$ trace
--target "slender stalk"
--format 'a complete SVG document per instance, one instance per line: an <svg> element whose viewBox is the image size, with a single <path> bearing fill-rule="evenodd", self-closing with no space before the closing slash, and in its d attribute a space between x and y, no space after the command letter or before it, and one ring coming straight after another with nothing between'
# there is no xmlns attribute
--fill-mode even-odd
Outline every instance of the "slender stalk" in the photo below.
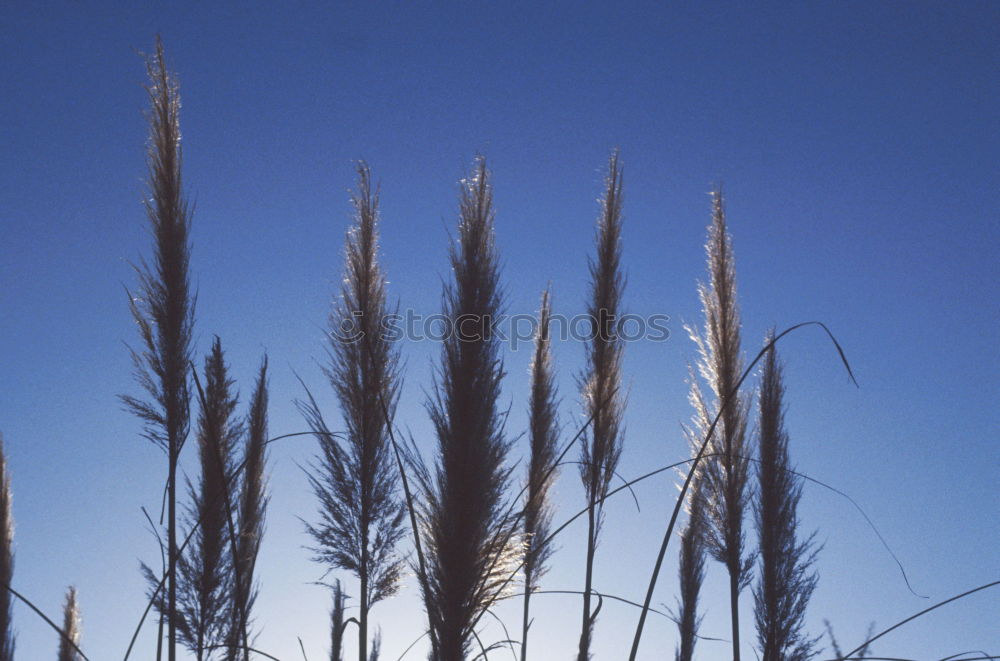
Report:
<svg viewBox="0 0 1000 661"><path fill-rule="evenodd" d="M526 589L523 596L522 617L522 629L521 650L520 661L526 661L527 657L527 652L528 634L530 623L530 600L532 592Z"/></svg>
<svg viewBox="0 0 1000 661"><path fill-rule="evenodd" d="M896 623L888 628L873 636L869 633L864 642L846 654L846 658L852 658L856 654L868 649L872 642L884 636L894 630L936 609L955 601L985 589L993 587L1000 586L1000 580L983 584L939 602L908 617Z"/></svg>
<svg viewBox="0 0 1000 661"><path fill-rule="evenodd" d="M593 566L597 541L596 537L595 500L589 500L587 511L588 526L587 533L587 549L585 571L585 580L583 593L583 618L578 653L578 661L587 661L591 658L590 649L594 623L594 616L591 609Z"/></svg>
<svg viewBox="0 0 1000 661"><path fill-rule="evenodd" d="M606 187L596 238L596 258L590 262L592 296L588 310L591 320L591 340L588 347L587 368L582 378L583 402L592 422L581 452L581 476L588 504L588 530L581 632L577 661L588 661L596 614L591 611L594 559L603 516L602 499L607 493L622 451L622 418L624 407L624 396L621 390L621 365L623 344L618 332L620 303L624 287L624 277L621 267L622 193L622 174L618 153L614 152L610 158Z"/></svg>
<svg viewBox="0 0 1000 661"><path fill-rule="evenodd" d="M147 60L150 135L147 153L148 184L152 198L144 203L154 237L154 267L143 264L137 268L140 282L140 296L130 298L131 312L140 332L143 350L132 352L136 378L149 397L146 402L130 396L121 397L125 406L143 421L145 437L161 447L168 456L167 519L168 576L166 608L168 628L168 661L176 661L177 624L177 463L188 432L190 391L187 370L189 362L194 309L188 279L190 214L182 196L179 117L180 101L177 85L165 64L162 42L157 38L156 54Z"/></svg>
<svg viewBox="0 0 1000 661"><path fill-rule="evenodd" d="M367 573L360 578L360 602L359 635L359 661L367 661L367 647L368 639L367 635L368 627L368 615L369 605L367 597L368 587L368 578ZM367 564L367 552L363 550L363 562Z"/></svg>
<svg viewBox="0 0 1000 661"><path fill-rule="evenodd" d="M13 661L16 643L12 620L12 594L9 589L13 576L14 560L13 545L14 523L12 513L12 504L11 483L3 441L3 437L0 433L0 587L0 637L0 661Z"/></svg>
<svg viewBox="0 0 1000 661"><path fill-rule="evenodd" d="M179 453L171 449L168 474L168 567L167 602L166 606L168 633L168 661L176 661L177 631L178 612L177 605L177 563L179 553L177 549L176 532L176 512L177 492L176 485L177 465Z"/></svg>
<svg viewBox="0 0 1000 661"><path fill-rule="evenodd" d="M739 596L740 590L738 573L734 571L727 565L729 570L731 619L734 655L734 661L739 661L740 656L739 651Z"/></svg>

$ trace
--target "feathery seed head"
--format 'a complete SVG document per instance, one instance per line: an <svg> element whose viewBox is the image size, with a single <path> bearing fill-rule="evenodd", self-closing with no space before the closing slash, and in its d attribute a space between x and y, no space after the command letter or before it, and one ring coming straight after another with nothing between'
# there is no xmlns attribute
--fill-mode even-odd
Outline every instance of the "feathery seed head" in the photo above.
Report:
<svg viewBox="0 0 1000 661"><path fill-rule="evenodd" d="M59 661L81 661L81 657L75 648L79 646L81 636L80 627L80 619L76 588L71 586L67 592L64 609L64 620L58 655Z"/></svg>
<svg viewBox="0 0 1000 661"><path fill-rule="evenodd" d="M458 236L450 252L454 280L446 285L443 297L444 315L453 322L472 319L476 328L470 332L464 324L444 341L432 399L426 404L439 442L434 468L416 466L416 477L423 493L422 524L426 527L427 571L424 600L438 648L439 661L456 661L466 658L476 619L503 591L511 564L521 559L522 546L504 502L511 472L505 463L510 446L503 427L504 414L499 408L500 386L504 374L500 340L495 328L503 302L499 284L499 262L495 247L491 176L483 158L475 162L473 175L461 182Z"/></svg>

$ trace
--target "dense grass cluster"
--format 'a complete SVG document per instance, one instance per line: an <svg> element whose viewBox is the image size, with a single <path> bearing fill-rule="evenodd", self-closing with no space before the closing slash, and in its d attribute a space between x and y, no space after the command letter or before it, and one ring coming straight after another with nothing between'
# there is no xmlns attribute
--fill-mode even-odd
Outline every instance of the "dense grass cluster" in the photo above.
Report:
<svg viewBox="0 0 1000 661"><path fill-rule="evenodd" d="M576 518L587 517L585 562L576 661L589 661L603 599L592 584L606 501L637 481L676 467L683 482L652 571L627 658L636 659L660 570L677 522L678 586L673 619L677 627L676 660L698 659L701 589L711 559L728 573L733 660L741 660L739 596L748 586L753 594L754 651L764 661L808 661L820 654L819 636L805 628L805 615L817 580L814 534L802 532L797 512L803 478L792 469L790 436L784 425L785 389L777 341L806 323L767 335L751 361L744 354L733 247L721 191L714 192L706 246L708 279L698 290L704 313L704 326L687 328L699 356L690 370L690 458L612 488L625 446L623 352L619 323L625 292L623 260L624 177L618 152L609 161L590 265L588 310L592 325L584 370L578 379L585 423L575 430L562 427L549 329L553 294L549 287L541 295L527 403L529 460L521 475L508 458L519 430L509 430L500 397L505 374L502 343L493 326L504 307L490 170L480 157L460 186L456 240L450 248L451 280L444 284L442 312L458 331L444 341L426 407L435 434L432 457L398 436L395 418L401 380L400 347L381 330L392 311L386 275L379 263L379 191L368 165L358 164L353 223L345 239L342 288L332 304L326 377L341 413L339 424L329 424L308 387L298 406L319 450L307 473L318 511L307 527L315 560L332 573L329 660L342 661L348 626L356 624L358 661L377 661L382 633L372 625L372 607L397 591L408 562L421 590L431 661L464 661L487 657L501 645L528 661L531 597L540 592L553 556L553 539ZM189 284L190 214L182 190L178 90L159 45L149 61L148 217L154 242L152 262L138 266L139 290L129 301L142 344L131 354L143 398L123 395L124 405L143 422L144 436L165 452L167 462L165 540L150 519L161 548L160 568L143 565L150 606L159 615L156 647L136 656L174 661L182 645L197 661L275 658L254 647L257 555L264 532L267 501L268 389L266 356L262 360L247 408L242 412L219 337L197 371L193 355L194 303ZM0 440L0 661L12 661L15 649L11 613L13 590L11 484ZM496 603L519 593L523 600L520 639L491 643L480 638L478 624ZM550 494L562 464L577 463L585 497L580 510L558 527ZM77 590L69 588L62 625L47 620L59 633L59 661L83 660ZM178 491L177 466L193 420L199 470L197 479ZM359 583L357 617L348 617L339 571ZM844 655L829 632L836 659L861 658L876 635ZM822 324L811 322L825 330L851 373L840 347ZM575 449L579 461L565 461Z"/></svg>

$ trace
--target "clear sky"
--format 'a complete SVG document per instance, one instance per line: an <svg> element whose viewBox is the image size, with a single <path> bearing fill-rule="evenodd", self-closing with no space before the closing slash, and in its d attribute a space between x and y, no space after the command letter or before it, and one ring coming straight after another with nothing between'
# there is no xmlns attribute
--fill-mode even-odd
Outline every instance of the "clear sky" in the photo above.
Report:
<svg viewBox="0 0 1000 661"><path fill-rule="evenodd" d="M712 186L724 183L735 249L746 350L755 350L768 327L821 318L837 333L861 384L850 385L830 345L814 330L784 342L792 458L801 470L848 493L864 508L903 563L920 598L909 593L895 564L849 501L812 485L805 487L800 518L825 543L808 623L815 634L829 618L845 646L860 642L870 620L885 626L955 593L1000 578L998 266L1000 189L1000 4L993 2L648 3L421 3L288 3L1 3L0 30L0 420L13 481L17 552L14 585L55 618L68 584L79 587L85 649L93 660L121 658L144 603L138 560L156 561L157 550L139 508L157 509L167 463L161 452L139 436L140 423L121 410L116 394L137 393L125 344L138 342L123 289L137 283L130 264L151 252L142 201L145 94L142 58L160 32L181 83L185 185L194 204L192 278L198 289L196 343L200 356L218 333L246 398L262 351L271 356L272 434L306 429L293 404L302 377L337 416L321 374L325 318L339 277L354 159L367 158L383 186L383 256L392 298L424 315L438 311L449 233L455 225L457 183L480 152L495 172L498 241L509 312L532 312L547 281L553 284L556 313L582 312L597 203L608 153L619 146L624 161L626 306L633 313L670 315L670 340L628 344L624 369L630 389L622 473L628 477L687 456L679 426L690 418L684 378L694 350L681 325L701 320L695 285L705 275L703 248ZM310 561L302 522L316 511L300 466L314 453L314 440L298 437L272 447L272 502L260 565L259 647L283 659L299 659L298 636L314 661L326 651L328 594L312 584L324 570ZM675 494L674 477L663 476L636 487L641 513L627 496L612 502L596 565L596 589L640 601ZM887 656L937 658L972 648L1000 655L1000 588L945 607L880 641L875 650ZM571 659L578 635L579 597L552 595L535 599L534 658ZM424 403L437 344L407 342L405 382L397 421L428 451L433 447ZM395 659L421 630L423 616L411 576L399 596L372 611L384 634L384 659ZM594 634L596 659L622 659L636 621L634 608L608 602ZM581 590L585 525L562 536L547 589ZM555 346L566 428L582 422L575 382L583 363L583 344L569 340ZM19 659L54 658L57 639L33 613L18 604ZM528 351L506 353L510 433L523 432ZM729 637L724 569L710 563L703 635ZM672 656L675 627L654 615L639 658ZM558 522L582 506L582 489L572 467L558 481ZM674 603L676 552L670 551L654 603ZM753 659L750 593L743 597L745 654ZM727 643L705 641L700 658L725 659ZM152 628L146 627L137 658L151 658ZM497 611L515 629L519 603ZM507 637L491 624L487 640Z"/></svg>

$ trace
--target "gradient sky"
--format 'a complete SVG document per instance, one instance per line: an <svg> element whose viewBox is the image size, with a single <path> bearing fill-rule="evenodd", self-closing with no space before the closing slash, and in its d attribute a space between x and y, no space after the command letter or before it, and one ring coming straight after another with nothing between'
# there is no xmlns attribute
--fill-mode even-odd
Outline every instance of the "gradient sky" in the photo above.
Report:
<svg viewBox="0 0 1000 661"><path fill-rule="evenodd" d="M422 314L438 312L459 181L478 152L495 172L498 241L509 312L530 313L550 280L558 313L583 311L589 255L607 155L620 146L625 169L626 308L633 313L671 315L669 341L628 344L624 368L630 391L622 474L632 476L685 457L686 365L695 355L681 325L701 320L695 287L705 273L703 248L712 186L724 183L737 262L745 348L754 351L767 328L820 318L837 333L861 384L851 386L829 343L813 329L785 341L792 459L800 470L847 492L863 507L897 554L921 599L908 591L892 558L848 500L813 485L805 486L800 518L824 544L808 626L817 635L829 618L845 647L860 643L870 620L886 627L938 600L1000 577L998 270L1000 187L1000 3L865 2L644 4L418 3L312 6L308 3L7 3L0 9L0 422L12 473L16 527L15 587L56 618L67 584L79 587L85 650L93 660L121 658L145 601L137 562L158 557L139 506L156 511L167 464L115 397L137 393L125 344L138 342L124 290L137 282L130 265L151 252L143 209L144 71L141 57L160 32L181 83L185 184L194 212L192 278L198 289L196 343L199 356L219 334L245 400L262 351L270 354L273 435L305 429L292 401L303 394L296 372L337 412L321 374L325 319L339 276L355 159L368 159L383 187L383 256L394 299ZM314 453L314 440L300 437L275 444L271 457L272 504L260 564L259 647L283 659L299 659L298 636L314 661L326 654L328 598L300 522L316 511L300 467ZM665 475L636 487L641 513L627 495L611 503L596 566L596 589L640 601L676 491ZM1000 655L1000 589L994 588L935 612L878 642L876 651L887 656L936 658L974 648ZM535 599L534 658L571 659L578 634L579 597L552 595ZM429 451L433 443L423 403L438 345L409 341L399 422ZM399 596L372 611L384 634L384 659L395 659L421 630L423 616L411 576ZM595 658L622 659L636 621L634 608L608 602L597 625ZM547 589L581 590L585 525L562 536ZM582 422L576 384L585 348L570 340L555 347L566 428ZM32 612L14 607L20 659L54 658L58 639ZM725 570L712 562L706 587L704 636L729 637ZM507 353L509 432L523 432L528 350ZM655 615L648 624L640 659L672 656L674 625ZM582 490L571 467L558 482L559 521L582 506ZM676 561L671 551L654 602L674 604ZM743 594L745 655L752 659L752 598ZM704 641L701 659L725 659L727 643ZM516 629L520 603L507 603L497 613ZM147 626L137 658L150 658L154 636ZM506 637L495 623L484 632L489 641Z"/></svg>

